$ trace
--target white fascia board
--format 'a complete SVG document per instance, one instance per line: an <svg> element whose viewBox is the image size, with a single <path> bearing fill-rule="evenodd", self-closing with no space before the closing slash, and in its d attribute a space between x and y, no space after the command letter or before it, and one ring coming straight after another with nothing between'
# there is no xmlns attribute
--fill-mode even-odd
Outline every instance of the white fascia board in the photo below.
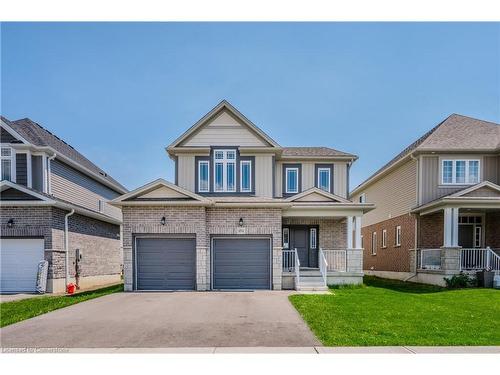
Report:
<svg viewBox="0 0 500 375"><path fill-rule="evenodd" d="M197 207L207 207L212 205L213 203L209 202L195 201L169 201L156 200L152 201L115 201L117 202L111 201L107 203L115 207L136 206L175 206L180 207L184 206Z"/></svg>
<svg viewBox="0 0 500 375"><path fill-rule="evenodd" d="M0 120L1 126L8 132L13 136L25 144L29 144L29 142L11 127L6 123L2 120Z"/></svg>

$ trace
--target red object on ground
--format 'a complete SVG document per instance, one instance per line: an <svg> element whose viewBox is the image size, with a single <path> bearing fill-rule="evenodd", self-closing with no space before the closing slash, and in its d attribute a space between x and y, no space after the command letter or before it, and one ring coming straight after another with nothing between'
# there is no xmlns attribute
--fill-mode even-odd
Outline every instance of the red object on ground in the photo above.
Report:
<svg viewBox="0 0 500 375"><path fill-rule="evenodd" d="M76 288L75 284L71 283L70 282L67 286L67 293L69 294L73 294L75 292Z"/></svg>

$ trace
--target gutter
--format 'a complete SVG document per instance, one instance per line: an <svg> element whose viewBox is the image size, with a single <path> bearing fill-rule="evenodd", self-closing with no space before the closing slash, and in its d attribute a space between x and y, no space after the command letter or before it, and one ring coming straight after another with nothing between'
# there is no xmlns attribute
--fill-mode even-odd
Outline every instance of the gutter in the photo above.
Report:
<svg viewBox="0 0 500 375"><path fill-rule="evenodd" d="M65 230L64 234L65 240L65 291L67 291L67 289L69 282L69 243L68 222L68 218L76 212L73 208L69 213L65 215Z"/></svg>
<svg viewBox="0 0 500 375"><path fill-rule="evenodd" d="M47 165L48 171L48 194L51 194L51 186L52 188L51 181L51 161L55 159L57 155L55 152L54 154L47 159L48 161L48 167Z"/></svg>

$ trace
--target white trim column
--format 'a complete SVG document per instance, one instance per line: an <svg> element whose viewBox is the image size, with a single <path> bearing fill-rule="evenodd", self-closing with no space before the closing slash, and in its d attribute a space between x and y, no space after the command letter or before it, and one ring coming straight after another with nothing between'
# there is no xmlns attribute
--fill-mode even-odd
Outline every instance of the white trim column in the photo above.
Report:
<svg viewBox="0 0 500 375"><path fill-rule="evenodd" d="M453 207L445 207L444 210L444 231L443 247L458 247L458 226L459 208Z"/></svg>
<svg viewBox="0 0 500 375"><path fill-rule="evenodd" d="M362 217L360 216L356 216L355 218L354 216L354 221L355 225L354 226L354 247L358 249L362 248L361 241L361 223Z"/></svg>
<svg viewBox="0 0 500 375"><path fill-rule="evenodd" d="M347 219L347 239L346 243L347 245L347 249L352 249L353 247L353 216L348 216Z"/></svg>

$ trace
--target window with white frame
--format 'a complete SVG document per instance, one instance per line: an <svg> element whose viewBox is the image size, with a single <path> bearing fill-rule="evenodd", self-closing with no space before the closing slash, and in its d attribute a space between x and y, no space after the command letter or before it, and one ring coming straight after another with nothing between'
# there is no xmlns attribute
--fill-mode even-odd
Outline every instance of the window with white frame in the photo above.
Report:
<svg viewBox="0 0 500 375"><path fill-rule="evenodd" d="M312 249L316 249L317 247L317 229L315 228L311 228L310 231L310 248Z"/></svg>
<svg viewBox="0 0 500 375"><path fill-rule="evenodd" d="M286 193L298 193L298 168L294 167L288 167L285 169L286 181L286 186L285 184L286 189Z"/></svg>
<svg viewBox="0 0 500 375"><path fill-rule="evenodd" d="M240 163L240 191L243 192L250 192L251 190L252 183L251 178L252 170L251 172L252 164L250 160L241 160Z"/></svg>
<svg viewBox="0 0 500 375"><path fill-rule="evenodd" d="M401 246L401 226L397 225L395 229L395 246Z"/></svg>
<svg viewBox="0 0 500 375"><path fill-rule="evenodd" d="M104 210L104 206L105 202L104 201L100 199L98 202L98 211L102 213Z"/></svg>
<svg viewBox="0 0 500 375"><path fill-rule="evenodd" d="M441 165L441 183L444 185L459 184L457 185L471 184L475 184L479 182L480 174L480 160L473 160L443 159Z"/></svg>
<svg viewBox="0 0 500 375"><path fill-rule="evenodd" d="M372 232L372 236L371 253L372 255L376 255L377 251L377 232Z"/></svg>
<svg viewBox="0 0 500 375"><path fill-rule="evenodd" d="M317 177L317 187L325 191L330 192L330 175L331 171L330 168L318 168Z"/></svg>
<svg viewBox="0 0 500 375"><path fill-rule="evenodd" d="M203 160L198 162L198 191L201 192L209 192L209 164L210 164L208 160Z"/></svg>
<svg viewBox="0 0 500 375"><path fill-rule="evenodd" d="M13 156L14 154L11 147L1 147L1 155L0 170L1 180L5 180L12 181L14 172L13 169Z"/></svg>
<svg viewBox="0 0 500 375"><path fill-rule="evenodd" d="M367 194L363 193L359 196L359 203L365 203L366 201L366 195Z"/></svg>
<svg viewBox="0 0 500 375"><path fill-rule="evenodd" d="M236 192L236 150L214 150L214 191L219 192Z"/></svg>
<svg viewBox="0 0 500 375"><path fill-rule="evenodd" d="M387 246L387 231L388 230L384 229L382 231L382 248L386 248Z"/></svg>
<svg viewBox="0 0 500 375"><path fill-rule="evenodd" d="M289 249L289 228L283 228L282 238L283 246L284 249Z"/></svg>

